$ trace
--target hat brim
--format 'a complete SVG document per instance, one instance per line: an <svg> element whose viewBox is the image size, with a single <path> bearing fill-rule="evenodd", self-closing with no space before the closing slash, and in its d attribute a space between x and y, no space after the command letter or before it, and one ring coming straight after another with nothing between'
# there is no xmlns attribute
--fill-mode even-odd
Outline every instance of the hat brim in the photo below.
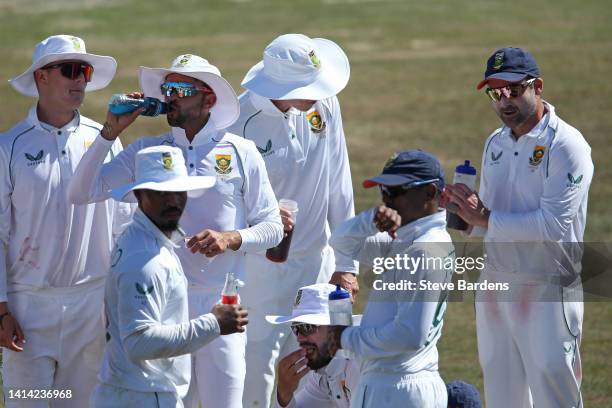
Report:
<svg viewBox="0 0 612 408"><path fill-rule="evenodd" d="M216 182L216 178L212 176L188 176L175 178L171 180L161 182L152 180L142 180L124 185L112 190L111 194L112 198L118 201L129 202L134 202L133 194L129 194L134 190L145 189L167 192L187 192L189 197L197 197L201 195L203 191L213 186Z"/></svg>
<svg viewBox="0 0 612 408"><path fill-rule="evenodd" d="M116 60L112 57L85 53L56 53L54 54L48 54L41 58L30 66L25 72L9 81L12 87L18 92L26 96L38 97L38 92L33 73L38 69L57 61L72 60L84 61L92 65L94 69L92 80L86 84L85 92L93 91L105 88L112 80L115 74L117 66Z"/></svg>
<svg viewBox="0 0 612 408"><path fill-rule="evenodd" d="M502 72L491 75L480 82L479 82L477 86L477 90L479 90L487 84L490 79L494 79L503 80L509 82L518 82L524 79L527 75L523 73Z"/></svg>
<svg viewBox="0 0 612 408"><path fill-rule="evenodd" d="M294 316L281 316L269 315L264 317L269 323L277 325L295 322L308 324L319 325L330 325L330 319L328 313L322 313L318 314L305 314ZM361 321L362 315L353 315L353 326L359 326Z"/></svg>
<svg viewBox="0 0 612 408"><path fill-rule="evenodd" d="M165 80L166 76L172 73L184 75L198 79L206 83L215 93L217 100L215 104L211 109L211 114L214 122L218 129L225 129L234 123L239 118L239 102L236 93L229 83L223 78L213 73L207 72L195 72L191 70L181 69L173 69L151 68L140 66L139 79L141 89L146 96L164 100L164 97L161 92L161 85Z"/></svg>
<svg viewBox="0 0 612 408"><path fill-rule="evenodd" d="M414 181L406 176L390 174L382 174L375 177L365 180L362 184L364 188L370 188L374 187L378 185L395 186L402 185Z"/></svg>
<svg viewBox="0 0 612 408"><path fill-rule="evenodd" d="M316 51L321 61L320 71L315 80L301 81L280 82L271 78L265 74L263 60L256 64L246 74L241 84L246 89L266 98L277 100L299 99L312 100L322 100L336 95L347 86L350 75L350 66L347 56L339 46L330 40L319 38L311 39L316 45Z"/></svg>

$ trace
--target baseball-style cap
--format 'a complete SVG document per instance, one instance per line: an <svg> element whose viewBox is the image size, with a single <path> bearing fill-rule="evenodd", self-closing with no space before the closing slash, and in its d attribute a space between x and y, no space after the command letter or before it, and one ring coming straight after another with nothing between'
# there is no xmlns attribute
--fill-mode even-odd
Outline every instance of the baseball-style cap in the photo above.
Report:
<svg viewBox="0 0 612 408"><path fill-rule="evenodd" d="M381 184L387 186L395 186L404 185L416 187L420 185L434 183L441 191L444 187L444 173L439 161L435 156L428 152L420 150L408 150L395 153L386 163L381 174L363 181L364 188L370 188Z"/></svg>
<svg viewBox="0 0 612 408"><path fill-rule="evenodd" d="M448 406L455 408L482 408L482 404L479 392L476 387L468 383L459 380L455 380L446 385L448 397Z"/></svg>
<svg viewBox="0 0 612 408"><path fill-rule="evenodd" d="M282 316L270 315L265 317L268 322L274 324L281 324L294 322L311 324L316 325L330 325L329 306L328 295L336 289L334 285L327 283L319 283L300 288L297 293L291 315ZM358 325L361 319L361 315L353 315L353 325Z"/></svg>
<svg viewBox="0 0 612 408"><path fill-rule="evenodd" d="M118 201L133 202L134 195L130 194L133 190L144 189L167 192L188 192L189 197L199 196L204 190L213 186L217 179L213 176L189 176L186 167L182 152L179 148L171 146L151 146L137 152L135 160L135 181L116 188L111 193L113 198Z"/></svg>
<svg viewBox="0 0 612 408"><path fill-rule="evenodd" d="M477 84L477 89L480 89L486 85L489 79L498 79L510 82L517 82L528 76L530 77L537 78L541 75L534 57L526 49L509 47L499 49L492 54L487 61L487 65L483 80Z"/></svg>
<svg viewBox="0 0 612 408"><path fill-rule="evenodd" d="M163 100L164 98L161 92L161 85L165 80L166 76L172 73L176 73L198 79L206 83L212 90L215 94L217 99L210 111L213 122L218 129L224 129L230 126L238 119L239 113L239 103L235 92L231 85L221 76L220 70L205 59L199 56L191 54L183 54L174 59L169 68L151 68L140 66L139 77L140 86L145 96L151 97Z"/></svg>
<svg viewBox="0 0 612 408"><path fill-rule="evenodd" d="M246 74L241 84L245 88L262 97L277 100L300 99L313 100L317 101L331 97L337 94L347 85L350 74L350 68L348 58L342 49L335 43L329 40L321 38L310 38L301 34L286 34L278 37L265 48L262 61L253 66Z"/></svg>
<svg viewBox="0 0 612 408"><path fill-rule="evenodd" d="M47 38L36 45L33 53L31 66L23 73L9 81L12 87L24 96L38 96L38 92L33 73L38 69L57 61L70 60L84 61L92 66L94 70L91 81L86 84L85 92L101 89L107 86L111 81L115 75L117 64L114 58L110 57L87 53L84 41L79 37L68 35L55 35Z"/></svg>

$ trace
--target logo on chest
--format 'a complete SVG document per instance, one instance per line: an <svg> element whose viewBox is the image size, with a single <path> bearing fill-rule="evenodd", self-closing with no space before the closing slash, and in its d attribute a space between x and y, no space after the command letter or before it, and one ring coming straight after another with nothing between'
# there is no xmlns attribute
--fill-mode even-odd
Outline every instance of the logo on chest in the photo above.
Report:
<svg viewBox="0 0 612 408"><path fill-rule="evenodd" d="M491 151L491 160L490 165L499 164L501 158L503 154L503 151L496 153L493 151Z"/></svg>
<svg viewBox="0 0 612 408"><path fill-rule="evenodd" d="M274 153L274 150L272 148L272 144L271 139L269 139L264 148L257 146L256 145L257 149L262 156L262 157L266 157Z"/></svg>
<svg viewBox="0 0 612 408"><path fill-rule="evenodd" d="M27 165L30 166L35 166L44 163L44 152L45 151L41 150L35 155L30 154L25 152L25 156L28 161Z"/></svg>
<svg viewBox="0 0 612 408"><path fill-rule="evenodd" d="M231 154L215 154L215 160L216 162L215 171L219 174L225 175L230 173L233 169L231 165Z"/></svg>
<svg viewBox="0 0 612 408"><path fill-rule="evenodd" d="M324 131L326 127L326 123L322 120L320 113L318 111L314 110L306 115L306 117L310 125L311 129L312 132L316 133L320 133Z"/></svg>
<svg viewBox="0 0 612 408"><path fill-rule="evenodd" d="M529 159L529 165L533 168L538 167L541 163L545 153L545 146L536 145L533 152L531 157Z"/></svg>

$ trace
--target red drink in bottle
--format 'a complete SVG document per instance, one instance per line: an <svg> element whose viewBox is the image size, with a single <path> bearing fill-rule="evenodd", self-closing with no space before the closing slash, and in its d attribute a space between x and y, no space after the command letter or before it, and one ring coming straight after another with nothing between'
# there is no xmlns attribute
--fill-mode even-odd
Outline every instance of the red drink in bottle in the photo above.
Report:
<svg viewBox="0 0 612 408"><path fill-rule="evenodd" d="M226 304L230 305L234 304L238 304L237 282L234 276L233 271L228 271L224 287L222 291L221 304Z"/></svg>

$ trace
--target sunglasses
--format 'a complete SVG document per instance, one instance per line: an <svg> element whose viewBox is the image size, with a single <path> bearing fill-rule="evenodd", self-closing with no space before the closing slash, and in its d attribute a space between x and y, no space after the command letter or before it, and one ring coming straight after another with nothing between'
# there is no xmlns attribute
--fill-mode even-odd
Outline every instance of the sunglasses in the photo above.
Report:
<svg viewBox="0 0 612 408"><path fill-rule="evenodd" d="M80 75L82 73L86 82L90 82L92 78L94 70L93 66L85 62L64 62L56 64L46 66L42 69L52 69L59 68L62 75L67 78L72 80L77 79Z"/></svg>
<svg viewBox="0 0 612 408"><path fill-rule="evenodd" d="M165 82L160 86L162 95L168 97L175 94L180 98L187 97L195 95L200 92L209 93L214 93L211 89L207 88L199 88L195 85L191 83L183 82Z"/></svg>
<svg viewBox="0 0 612 408"><path fill-rule="evenodd" d="M532 86L537 78L530 78L532 79L515 84L510 84L506 86L492 89L487 87L485 90L485 92L493 102L499 102L504 95L507 98L514 98L522 95L528 87Z"/></svg>
<svg viewBox="0 0 612 408"><path fill-rule="evenodd" d="M401 185L395 186L388 186L380 184L379 185L380 190L382 194L392 198L396 197L403 194L407 191L420 186L436 182L440 180L441 179L437 178L433 179L413 182Z"/></svg>
<svg viewBox="0 0 612 408"><path fill-rule="evenodd" d="M305 337L306 337L315 333L316 333L319 327L318 325L309 324L303 323L295 323L291 325L291 328L295 336L297 336L300 334Z"/></svg>

